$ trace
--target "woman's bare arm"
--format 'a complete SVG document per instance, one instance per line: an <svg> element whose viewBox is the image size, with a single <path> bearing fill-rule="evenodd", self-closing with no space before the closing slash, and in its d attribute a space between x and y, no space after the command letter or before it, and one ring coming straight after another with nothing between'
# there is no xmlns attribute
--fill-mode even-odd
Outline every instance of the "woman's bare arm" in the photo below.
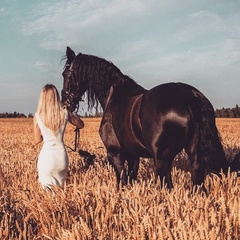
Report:
<svg viewBox="0 0 240 240"><path fill-rule="evenodd" d="M34 143L37 144L41 143L43 140L40 129L38 125L35 120L34 118Z"/></svg>
<svg viewBox="0 0 240 240"><path fill-rule="evenodd" d="M80 129L82 129L84 127L84 123L78 116L73 114L72 112L68 111L68 121L72 124L74 125Z"/></svg>

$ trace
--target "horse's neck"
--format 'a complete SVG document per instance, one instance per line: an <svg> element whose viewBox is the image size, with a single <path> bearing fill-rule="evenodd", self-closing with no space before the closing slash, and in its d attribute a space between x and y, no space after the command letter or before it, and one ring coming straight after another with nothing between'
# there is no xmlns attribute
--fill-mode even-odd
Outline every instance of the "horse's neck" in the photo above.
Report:
<svg viewBox="0 0 240 240"><path fill-rule="evenodd" d="M110 90L112 87L108 90L106 91L101 90L95 91L95 95L100 104L102 108L103 109L104 109L106 105L110 98L110 94L112 95L112 92L110 93ZM106 94L103 94L103 92L106 92Z"/></svg>
<svg viewBox="0 0 240 240"><path fill-rule="evenodd" d="M112 85L109 91L109 93L103 108L104 110L106 108L113 94L113 88Z"/></svg>
<svg viewBox="0 0 240 240"><path fill-rule="evenodd" d="M143 87L139 85L127 76L121 73L121 72L117 67L113 66L108 66L108 63L105 64L103 68L98 68L98 72L97 73L95 73L99 75L99 79L103 80L103 79L108 81L110 82L105 82L105 84L100 85L96 81L96 84L92 84L92 90L94 90L94 93L96 97L100 103L103 109L105 108L114 91L121 92L121 91L125 92L129 92L129 95L135 95L140 94L145 91L146 91ZM112 69L106 73L106 66L107 64L107 69L110 68ZM108 86L108 88L105 87ZM112 89L114 88L115 90Z"/></svg>

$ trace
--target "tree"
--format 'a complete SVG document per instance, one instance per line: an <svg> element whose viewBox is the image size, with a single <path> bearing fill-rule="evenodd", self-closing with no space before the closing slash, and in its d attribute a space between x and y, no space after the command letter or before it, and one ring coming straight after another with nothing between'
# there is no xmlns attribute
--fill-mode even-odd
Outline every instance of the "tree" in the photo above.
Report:
<svg viewBox="0 0 240 240"><path fill-rule="evenodd" d="M240 116L240 109L237 103L235 107L236 108L228 108L216 109L215 112L215 116L219 118L239 118Z"/></svg>

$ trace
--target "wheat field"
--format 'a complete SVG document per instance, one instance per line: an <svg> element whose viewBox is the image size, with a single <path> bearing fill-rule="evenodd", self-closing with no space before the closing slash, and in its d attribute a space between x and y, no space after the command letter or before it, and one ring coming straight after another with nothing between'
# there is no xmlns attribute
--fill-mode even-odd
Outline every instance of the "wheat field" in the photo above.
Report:
<svg viewBox="0 0 240 240"><path fill-rule="evenodd" d="M209 192L208 196L200 194L191 194L191 183L188 160L184 152L178 155L175 160L172 172L174 189L170 192L164 188L160 190L160 184L154 182L153 165L151 159L141 159L138 181L133 184L117 191L115 173L106 158L106 153L98 133L100 119L84 119L85 127L80 134L80 148L96 155L94 163L87 161L76 152L72 152L67 148L70 162L69 175L64 188L53 188L53 192L44 191L38 183L37 168L37 158L42 145L33 145L33 128L32 119L0 119L0 239L45 239L60 240L81 239L114 240L127 239L131 240L180 239L225 239L240 239L240 180L235 172L226 176L222 175L222 179L216 176L206 176L205 185ZM240 119L217 119L217 125L222 137L227 156L230 158L240 150ZM73 147L74 143L74 127L68 123L64 140L66 145Z"/></svg>

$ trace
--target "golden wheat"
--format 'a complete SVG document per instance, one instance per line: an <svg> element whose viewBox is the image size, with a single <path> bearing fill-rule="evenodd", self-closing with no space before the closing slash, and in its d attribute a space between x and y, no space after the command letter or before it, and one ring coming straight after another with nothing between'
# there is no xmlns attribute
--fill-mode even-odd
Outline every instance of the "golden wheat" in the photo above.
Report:
<svg viewBox="0 0 240 240"><path fill-rule="evenodd" d="M96 155L94 164L89 163L76 152L72 152L67 148L70 161L69 176L63 189L55 187L50 192L44 191L38 183L36 164L41 145L33 145L32 119L0 119L0 207L0 239L55 239L59 240L86 239L132 239L221 239L240 239L240 181L236 173L222 175L221 179L216 176L207 176L205 183L210 195L191 194L191 177L188 171L190 167L185 152L180 153L175 159L172 173L174 188L171 192L164 188L160 190L160 183L154 180L153 162L149 159L141 159L138 181L133 184L117 191L115 173L107 161L105 149L98 134L100 119L84 119L85 126L80 135L80 148ZM240 119L217 119L217 125L224 143L227 156L231 159L240 149ZM74 147L74 127L68 124L64 140L67 146Z"/></svg>

